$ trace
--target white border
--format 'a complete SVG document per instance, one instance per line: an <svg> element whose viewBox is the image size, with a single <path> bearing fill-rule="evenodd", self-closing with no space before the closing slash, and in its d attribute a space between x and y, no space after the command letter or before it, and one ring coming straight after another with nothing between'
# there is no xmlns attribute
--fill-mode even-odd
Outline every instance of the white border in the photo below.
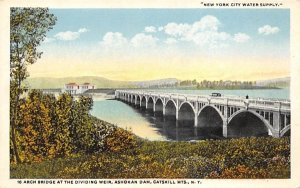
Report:
<svg viewBox="0 0 300 188"><path fill-rule="evenodd" d="M116 0L98 1L70 0L58 1L60 0L46 1L29 0L25 1L17 0L7 1L0 1L0 92L1 93L0 106L0 187L49 187L61 187L58 185L40 185L36 184L30 185L19 185L16 180L11 180L9 177L9 93L9 8L14 6L21 7L38 7L61 8L206 8L201 5L202 0L151 0L153 1L129 0L120 2ZM251 3L255 2L260 3L268 2L275 3L275 2L284 4L278 8L286 8L290 9L291 32L290 39L291 49L290 47L291 61L291 113L292 130L291 149L291 179L275 180L202 180L202 184L193 186L195 187L258 187L273 187L283 188L287 187L296 188L300 188L300 157L298 152L300 135L299 133L300 123L300 118L299 114L300 108L300 101L298 97L300 97L300 38L300 0L290 0L280 1L276 0L268 1L264 0L258 1L257 0L241 1L232 0L231 2L247 2ZM106 185L102 184L92 185L86 185L63 185L63 187L76 187L81 186L88 187L92 186L103 187L151 187L154 185ZM167 186L178 187L183 187L179 184L173 185L168 185L156 184L155 187L163 187ZM275 8L273 7L252 7L253 9L268 8ZM225 0L221 1L218 0L213 2L229 2ZM239 8L237 7L219 7L222 8ZM208 0L202 2L211 2ZM247 6L247 9L252 8Z"/></svg>

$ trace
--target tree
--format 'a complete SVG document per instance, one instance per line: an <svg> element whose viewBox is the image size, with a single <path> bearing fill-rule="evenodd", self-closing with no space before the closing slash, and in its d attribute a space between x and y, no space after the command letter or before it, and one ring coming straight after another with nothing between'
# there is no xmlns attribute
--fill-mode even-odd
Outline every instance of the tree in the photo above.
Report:
<svg viewBox="0 0 300 188"><path fill-rule="evenodd" d="M96 127L94 125L91 117L89 113L89 112L92 108L93 104L93 101L91 97L80 96L78 100L73 102L72 115L72 120L73 122L70 128L71 128L71 135L73 143L76 152L83 151L88 152L93 150L93 147L97 141L98 140L94 138L97 133Z"/></svg>
<svg viewBox="0 0 300 188"><path fill-rule="evenodd" d="M74 121L74 117L72 115L72 110L74 106L73 103L73 97L68 93L62 93L58 98L55 107L55 111L57 119L57 123L54 126L54 131L55 149L56 157L61 157L68 156L73 152L74 146L72 141L70 128L71 128Z"/></svg>
<svg viewBox="0 0 300 188"><path fill-rule="evenodd" d="M10 15L10 129L10 137L12 148L12 155L17 163L21 162L19 155L18 150L16 139L16 126L19 120L19 116L20 105L19 103L20 97L26 89L22 84L22 83L29 75L27 68L28 65L33 64L41 57L42 53L37 50L37 48L45 38L46 32L50 30L54 26L56 21L56 17L52 14L50 14L48 8L11 8Z"/></svg>
<svg viewBox="0 0 300 188"><path fill-rule="evenodd" d="M22 119L19 120L18 129L18 139L20 139L19 145L22 150L20 150L20 155L21 161L29 162L36 161L41 161L44 157L52 158L54 149L53 145L50 141L51 136L53 133L53 129L51 124L51 120L50 116L49 109L45 103L44 97L41 91L31 90L28 95L28 96L22 104L20 104L20 114L22 114Z"/></svg>

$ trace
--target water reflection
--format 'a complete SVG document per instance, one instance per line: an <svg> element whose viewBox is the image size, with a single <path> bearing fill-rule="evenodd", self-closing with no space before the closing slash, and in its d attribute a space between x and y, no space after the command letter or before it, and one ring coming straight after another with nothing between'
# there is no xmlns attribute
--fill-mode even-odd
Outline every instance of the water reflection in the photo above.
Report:
<svg viewBox="0 0 300 188"><path fill-rule="evenodd" d="M162 112L158 112L154 113L152 110L148 110L131 105L127 104L128 108L133 108L137 114L138 114L142 117L147 121L148 121L150 126L156 128L157 134L163 135L167 140L185 141L190 140L198 140L210 138L222 138L222 130L210 129L206 128L194 127L194 121L186 120L176 121L176 117L171 115L172 116L163 116Z"/></svg>
<svg viewBox="0 0 300 188"><path fill-rule="evenodd" d="M218 133L215 131L210 131L206 128L194 128L194 121L176 121L175 116L172 115L168 116L163 116L161 112L152 113L153 111L146 110L143 108L136 107L116 100L98 100L100 99L94 101L94 106L91 114L101 119L114 124L125 129L131 129L133 133L143 138L146 138L150 140L176 140L178 141L195 140L210 138L221 138L222 132Z"/></svg>

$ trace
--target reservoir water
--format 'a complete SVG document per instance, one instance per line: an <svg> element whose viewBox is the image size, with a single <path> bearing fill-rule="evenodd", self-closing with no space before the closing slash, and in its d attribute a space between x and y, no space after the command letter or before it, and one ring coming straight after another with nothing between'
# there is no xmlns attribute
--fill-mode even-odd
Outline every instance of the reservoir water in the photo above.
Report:
<svg viewBox="0 0 300 188"><path fill-rule="evenodd" d="M200 128L196 128L193 126L193 122L179 122L174 119L164 117L159 114L153 114L153 112L149 112L116 100L98 99L100 98L94 100L94 105L91 114L101 119L111 123L128 130L130 129L133 133L143 138L146 138L150 140L175 140L179 141L186 140L198 140L210 138L222 138L222 132L209 133L211 132ZM222 95L246 96L247 95L251 98L267 98L289 100L289 89L265 89L261 90L156 90L159 92L167 92L178 93L207 95L213 92L217 92L222 93Z"/></svg>

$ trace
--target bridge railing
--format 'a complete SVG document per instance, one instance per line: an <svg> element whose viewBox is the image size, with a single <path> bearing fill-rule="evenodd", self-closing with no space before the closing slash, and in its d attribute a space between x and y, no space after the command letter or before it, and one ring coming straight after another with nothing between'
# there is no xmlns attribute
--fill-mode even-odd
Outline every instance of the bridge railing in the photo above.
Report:
<svg viewBox="0 0 300 188"><path fill-rule="evenodd" d="M121 90L117 90L117 92L125 93L130 94L146 95L151 96L166 98L177 100L189 100L195 102L195 101L202 102L206 102L210 101L212 103L224 104L226 103L229 105L244 106L248 105L248 107L253 107L253 108L257 107L275 109L279 109L290 110L290 102L287 100L282 101L278 100L266 99L259 99L261 98L255 99L247 99L237 96L229 96L214 97L209 95L182 94L180 93L169 93L152 91L138 90L140 91Z"/></svg>
<svg viewBox="0 0 300 188"><path fill-rule="evenodd" d="M279 109L286 110L290 110L290 102L273 101L267 100L249 100L249 107L260 107L265 108L276 109L281 110Z"/></svg>
<svg viewBox="0 0 300 188"><path fill-rule="evenodd" d="M228 98L218 97L209 97L210 102L213 103L226 104L228 100L226 99Z"/></svg>
<svg viewBox="0 0 300 188"><path fill-rule="evenodd" d="M282 103L281 104L281 108L284 109L290 109L291 108L290 103L284 102Z"/></svg>

